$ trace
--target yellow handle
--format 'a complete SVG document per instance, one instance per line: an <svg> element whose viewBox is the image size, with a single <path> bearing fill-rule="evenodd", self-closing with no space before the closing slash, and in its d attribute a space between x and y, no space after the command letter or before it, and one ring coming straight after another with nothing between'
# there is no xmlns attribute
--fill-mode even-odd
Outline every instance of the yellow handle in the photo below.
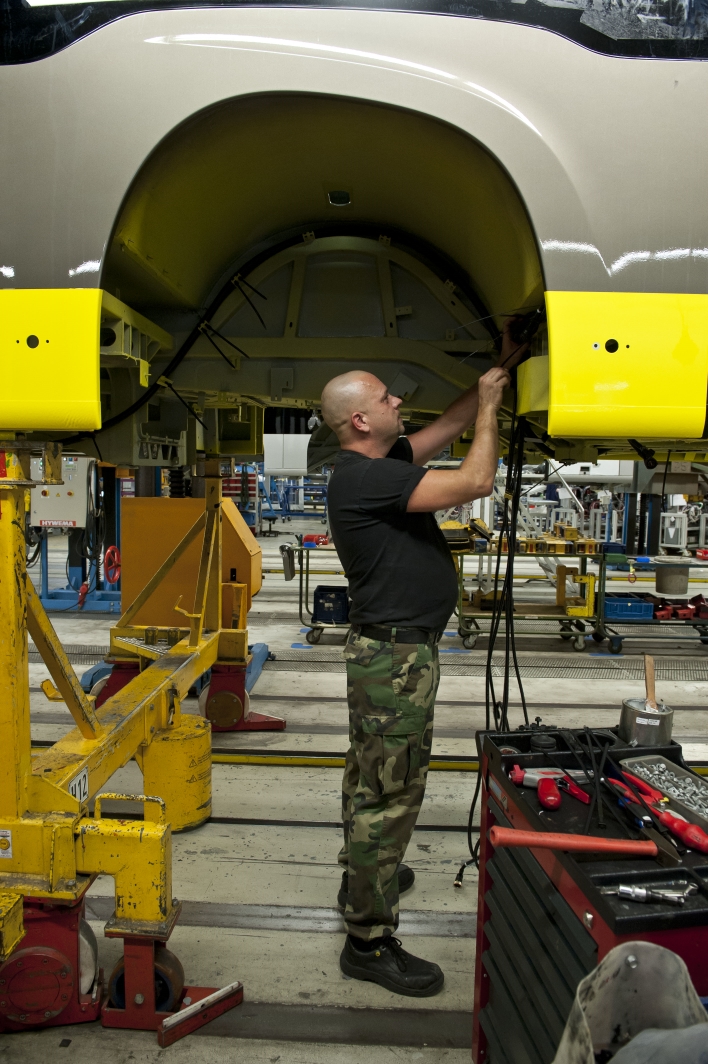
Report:
<svg viewBox="0 0 708 1064"><path fill-rule="evenodd" d="M94 819L101 819L101 806L102 800L129 801L147 803L157 803L160 807L160 813L158 823L163 824L167 823L166 816L166 806L165 802L162 798L155 796L123 794L113 793L103 793L95 797L94 810Z"/></svg>

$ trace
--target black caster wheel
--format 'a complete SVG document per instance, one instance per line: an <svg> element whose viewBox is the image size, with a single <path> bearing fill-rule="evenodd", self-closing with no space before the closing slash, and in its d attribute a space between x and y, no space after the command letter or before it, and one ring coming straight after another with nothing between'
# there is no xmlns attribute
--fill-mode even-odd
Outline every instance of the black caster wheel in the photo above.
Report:
<svg viewBox="0 0 708 1064"><path fill-rule="evenodd" d="M592 638L596 643L600 644L604 642L605 638L602 634L597 631L593 631Z"/></svg>
<svg viewBox="0 0 708 1064"><path fill-rule="evenodd" d="M312 629L306 633L306 641L310 644L314 645L319 643L321 638L322 633L322 629Z"/></svg>
<svg viewBox="0 0 708 1064"><path fill-rule="evenodd" d="M571 626L568 624L564 624L560 626L559 634L562 639L567 641L573 638L573 634Z"/></svg>
<svg viewBox="0 0 708 1064"><path fill-rule="evenodd" d="M184 972L181 963L173 953L161 944L155 947L155 1002L157 1011L166 1012L174 1011L178 1008L184 987ZM109 1001L114 1008L125 1009L125 991L124 958L120 958L111 973L108 984Z"/></svg>
<svg viewBox="0 0 708 1064"><path fill-rule="evenodd" d="M463 645L466 649L471 650L476 646L477 636L467 635L462 639Z"/></svg>
<svg viewBox="0 0 708 1064"><path fill-rule="evenodd" d="M622 650L622 640L617 638L611 638L609 644L609 649L612 654L620 654Z"/></svg>

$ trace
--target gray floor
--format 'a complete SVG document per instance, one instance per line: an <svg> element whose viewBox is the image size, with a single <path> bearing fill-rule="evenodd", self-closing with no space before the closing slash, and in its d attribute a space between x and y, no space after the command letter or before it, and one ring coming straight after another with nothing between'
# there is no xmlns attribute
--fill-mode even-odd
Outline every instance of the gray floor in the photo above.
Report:
<svg viewBox="0 0 708 1064"><path fill-rule="evenodd" d="M0 1037L0 1056L8 1062L63 1059L120 1064L124 1061L153 1062L166 1056L181 1062L222 1061L237 1055L242 1063L358 1064L383 1058L456 1063L469 1059L477 884L472 868L461 891L453 887L454 874L466 855L465 825L476 779L473 772L432 772L423 811L405 860L416 870L416 885L403 901L400 934L409 950L441 963L447 979L443 993L421 1004L342 976L338 966L344 928L336 909L340 769L216 764L214 768L214 818L210 824L173 840L175 893L184 901L183 916L171 940L189 981L217 986L239 978L245 985L245 1005L166 1051L158 1051L153 1034L115 1032L94 1024ZM525 622L517 639L531 714L549 723L615 725L621 698L641 694L641 652L646 649L657 655L658 694L676 709L674 734L684 741L687 758L708 761L708 653L691 631L679 631L673 643L639 630L619 658L588 640L585 653L578 653L545 624ZM222 733L213 738L217 749L344 753L347 734L345 680L341 659L342 633L328 633L317 647L307 646L297 612L297 582L284 582L277 546L290 536L262 540L266 577L249 617L250 642L267 642L277 660L268 664L253 693L252 708L287 718L285 733ZM472 652L464 651L453 622L441 645L442 677L437 709L434 756L475 754L475 730L484 726L484 636ZM72 725L64 706L46 701L38 685L47 674L43 664L30 665L33 739L55 741ZM68 650L107 645L112 617L54 614L56 629ZM102 876L92 887L88 912L99 939L101 965L110 970L119 954L119 943L102 937L103 924L111 912L112 880ZM521 561L517 597L552 600L553 589L539 580L535 561ZM138 767L131 762L108 783L105 790L136 791L142 786ZM50 585L59 586L63 564L58 540L51 552ZM324 552L311 558L313 570L338 569L336 557ZM312 582L343 583L341 575L323 574ZM512 727L522 722L520 706L511 710ZM611 589L630 588L619 578ZM708 582L690 589L708 593ZM285 531L301 530L295 520Z"/></svg>

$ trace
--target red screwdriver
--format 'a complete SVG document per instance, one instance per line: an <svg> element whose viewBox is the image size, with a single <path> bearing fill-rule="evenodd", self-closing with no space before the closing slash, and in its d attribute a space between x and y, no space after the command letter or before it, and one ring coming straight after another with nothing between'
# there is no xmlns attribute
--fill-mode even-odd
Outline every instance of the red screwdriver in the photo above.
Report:
<svg viewBox="0 0 708 1064"><path fill-rule="evenodd" d="M683 819L662 808L655 808L655 814L662 824L666 827L690 849L703 853L708 855L708 835L702 828Z"/></svg>

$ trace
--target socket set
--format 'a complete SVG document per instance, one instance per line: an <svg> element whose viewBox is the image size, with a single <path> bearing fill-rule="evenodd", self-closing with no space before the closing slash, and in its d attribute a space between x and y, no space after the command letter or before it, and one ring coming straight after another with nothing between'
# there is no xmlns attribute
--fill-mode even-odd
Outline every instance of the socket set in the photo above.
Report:
<svg viewBox="0 0 708 1064"><path fill-rule="evenodd" d="M626 770L634 774L662 792L669 798L671 807L685 816L688 820L704 828L708 828L708 784L701 777L658 755L651 755L635 758L625 759L621 763Z"/></svg>

